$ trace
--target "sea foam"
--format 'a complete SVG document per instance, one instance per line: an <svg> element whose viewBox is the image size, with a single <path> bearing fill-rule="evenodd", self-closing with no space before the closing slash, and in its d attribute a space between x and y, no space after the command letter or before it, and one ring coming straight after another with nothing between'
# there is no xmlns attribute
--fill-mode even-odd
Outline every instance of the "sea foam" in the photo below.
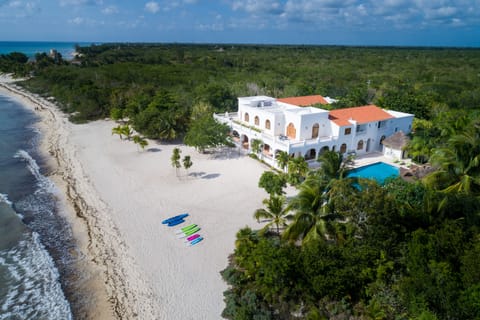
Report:
<svg viewBox="0 0 480 320"><path fill-rule="evenodd" d="M59 281L59 273L55 267L52 259L40 242L38 234L34 232L27 236L25 240L20 241L17 246L9 250L0 251L0 268L7 271L5 279L8 283L6 295L0 298L0 319L72 319L70 306L66 300Z"/></svg>

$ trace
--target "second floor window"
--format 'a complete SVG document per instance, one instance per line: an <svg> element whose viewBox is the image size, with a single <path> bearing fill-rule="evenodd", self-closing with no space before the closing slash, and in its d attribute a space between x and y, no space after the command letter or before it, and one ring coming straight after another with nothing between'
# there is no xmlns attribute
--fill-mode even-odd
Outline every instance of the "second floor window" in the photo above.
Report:
<svg viewBox="0 0 480 320"><path fill-rule="evenodd" d="M255 116L254 121L255 125L257 125L258 127L259 123L259 117L257 116Z"/></svg>
<svg viewBox="0 0 480 320"><path fill-rule="evenodd" d="M351 128L345 128L344 134L346 135L350 135L351 133Z"/></svg>
<svg viewBox="0 0 480 320"><path fill-rule="evenodd" d="M270 129L271 128L270 125L271 127L270 120L266 120L265 123L265 127L266 129Z"/></svg>

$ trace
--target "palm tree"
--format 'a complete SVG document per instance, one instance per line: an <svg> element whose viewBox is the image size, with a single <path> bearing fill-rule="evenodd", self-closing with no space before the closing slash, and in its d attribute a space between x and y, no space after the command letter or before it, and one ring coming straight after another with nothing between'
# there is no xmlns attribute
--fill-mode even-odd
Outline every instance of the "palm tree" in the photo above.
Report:
<svg viewBox="0 0 480 320"><path fill-rule="evenodd" d="M289 210L285 205L286 203L286 199L284 196L270 195L270 198L262 200L266 208L257 209L254 214L254 216L258 222L260 218L264 218L270 221L262 230L264 232L269 229L272 225L276 225L276 232L280 237L280 233L279 226L286 226L286 222L288 218L287 214Z"/></svg>
<svg viewBox="0 0 480 320"><path fill-rule="evenodd" d="M181 151L179 148L175 147L172 152L171 160L171 164L176 170L176 174L178 177L178 170L181 166L180 160L181 156L180 157Z"/></svg>
<svg viewBox="0 0 480 320"><path fill-rule="evenodd" d="M251 148L254 154L257 156L261 149L262 141L258 139L252 139L251 144Z"/></svg>
<svg viewBox="0 0 480 320"><path fill-rule="evenodd" d="M289 154L285 151L279 151L278 153L277 151L275 158L279 167L284 171L287 166L290 159L290 158Z"/></svg>
<svg viewBox="0 0 480 320"><path fill-rule="evenodd" d="M191 157L188 155L186 155L183 159L183 165L184 167L187 172L187 177L188 175L188 170L193 164L192 160L191 162Z"/></svg>
<svg viewBox="0 0 480 320"><path fill-rule="evenodd" d="M321 163L321 171L327 179L335 179L342 178L346 170L347 169L343 163L343 157L340 153L332 151L327 151L319 155L317 161Z"/></svg>
<svg viewBox="0 0 480 320"><path fill-rule="evenodd" d="M307 175L309 170L308 162L307 164L306 160L302 157L297 157L295 158L291 158L288 163L288 179L290 184L295 185L299 184Z"/></svg>
<svg viewBox="0 0 480 320"><path fill-rule="evenodd" d="M328 201L328 195L326 191L329 181L321 178L317 175L309 175L303 183L299 187L299 192L297 196L293 198L289 205L289 209L295 211L293 221L288 227L284 235L288 239L295 240L310 241L316 239L329 239L333 233L334 227L333 222L339 217L330 211L327 205Z"/></svg>
<svg viewBox="0 0 480 320"><path fill-rule="evenodd" d="M148 141L140 136L139 135L135 135L134 137L133 135L133 142L143 150L148 145Z"/></svg>
<svg viewBox="0 0 480 320"><path fill-rule="evenodd" d="M461 193L467 195L480 196L480 144L477 142L480 141L480 124L475 124L463 133L455 135L448 140L446 146L435 150L430 160L433 165L437 165L439 169L426 177L424 181L435 189L440 190L447 195Z"/></svg>
<svg viewBox="0 0 480 320"><path fill-rule="evenodd" d="M123 135L129 140L131 139L133 132L129 124L127 124L123 126L122 125L120 129Z"/></svg>
<svg viewBox="0 0 480 320"><path fill-rule="evenodd" d="M117 125L119 126L112 128L111 132L113 136L113 134L118 134L121 140L123 140L122 134L123 134L122 126L121 125Z"/></svg>

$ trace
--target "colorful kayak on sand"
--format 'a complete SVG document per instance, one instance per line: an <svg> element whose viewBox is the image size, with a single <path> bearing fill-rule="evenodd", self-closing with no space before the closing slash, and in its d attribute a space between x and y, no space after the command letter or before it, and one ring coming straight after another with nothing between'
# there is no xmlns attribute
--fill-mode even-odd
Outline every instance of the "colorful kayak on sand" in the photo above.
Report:
<svg viewBox="0 0 480 320"><path fill-rule="evenodd" d="M200 237L200 234L196 233L196 234L190 236L186 239L187 241L185 242L189 242L194 240Z"/></svg>
<svg viewBox="0 0 480 320"><path fill-rule="evenodd" d="M174 220L168 223L167 225L168 227L172 227L180 224L186 221L182 219L184 218L180 219Z"/></svg>
<svg viewBox="0 0 480 320"><path fill-rule="evenodd" d="M195 233L201 229L198 226L194 228L184 232L176 236L181 239L182 238L184 238L194 234Z"/></svg>
<svg viewBox="0 0 480 320"><path fill-rule="evenodd" d="M191 225L184 227L175 231L176 234L179 234L194 228L198 226L195 224L191 224Z"/></svg>
<svg viewBox="0 0 480 320"><path fill-rule="evenodd" d="M195 239L187 244L188 246L192 246L197 244L203 240L203 237L199 237Z"/></svg>
<svg viewBox="0 0 480 320"><path fill-rule="evenodd" d="M185 214L182 214L175 216L169 218L162 221L162 224L168 224L168 223L178 219L183 219L189 215L188 213L183 213Z"/></svg>

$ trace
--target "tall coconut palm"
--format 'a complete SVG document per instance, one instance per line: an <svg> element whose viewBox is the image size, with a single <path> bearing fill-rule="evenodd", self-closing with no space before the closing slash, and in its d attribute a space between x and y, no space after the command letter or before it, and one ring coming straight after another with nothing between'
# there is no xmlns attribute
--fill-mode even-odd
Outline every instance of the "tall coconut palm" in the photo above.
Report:
<svg viewBox="0 0 480 320"><path fill-rule="evenodd" d="M148 145L148 141L140 136L139 135L135 135L134 137L133 135L133 142L139 147L143 150Z"/></svg>
<svg viewBox="0 0 480 320"><path fill-rule="evenodd" d="M309 169L308 163L306 161L303 157L294 157L296 158L291 158L288 163L288 179L290 184L295 185L299 184L306 177L308 173Z"/></svg>
<svg viewBox="0 0 480 320"><path fill-rule="evenodd" d="M462 193L468 195L480 196L480 145L478 141L480 141L480 123L472 126L469 130L451 137L447 142L446 146L435 150L431 158L431 163L438 166L439 169L426 177L424 181L429 185L447 194Z"/></svg>
<svg viewBox="0 0 480 320"><path fill-rule="evenodd" d="M289 209L286 206L286 199L284 196L270 195L270 198L262 200L266 208L257 209L254 214L254 216L258 221L262 218L269 220L269 223L266 224L262 230L264 232L268 230L272 225L276 225L276 232L280 237L280 226L285 227L288 218L288 213Z"/></svg>
<svg viewBox="0 0 480 320"><path fill-rule="evenodd" d="M121 126L121 133L129 140L130 140L133 134L133 131L129 124L124 124L126 125Z"/></svg>
<svg viewBox="0 0 480 320"><path fill-rule="evenodd" d="M180 160L181 156L180 157L181 151L179 148L174 148L172 152L171 161L171 165L175 168L177 177L178 175L178 170L181 166Z"/></svg>
<svg viewBox="0 0 480 320"><path fill-rule="evenodd" d="M262 144L262 141L258 139L252 139L251 144L251 148L254 154L258 155L260 153Z"/></svg>
<svg viewBox="0 0 480 320"><path fill-rule="evenodd" d="M113 128L112 129L111 131L113 136L113 134L118 134L121 140L123 140L123 135L122 137L123 132L122 127L123 126L119 125L117 126Z"/></svg>
<svg viewBox="0 0 480 320"><path fill-rule="evenodd" d="M285 151L279 151L278 153L277 151L275 158L278 166L279 166L284 172L286 168L290 159L290 158L289 154Z"/></svg>
<svg viewBox="0 0 480 320"><path fill-rule="evenodd" d="M345 166L343 162L343 156L338 152L331 151L327 151L319 155L317 161L321 163L321 167L320 169L327 179L335 179L342 178L347 168Z"/></svg>
<svg viewBox="0 0 480 320"><path fill-rule="evenodd" d="M329 181L321 178L317 175L309 175L303 183L299 187L299 192L297 196L293 198L289 205L289 209L295 212L292 223L288 226L284 235L287 239L296 240L308 241L316 239L330 239L333 232L333 222L339 217L328 210L328 202L326 189L328 185Z"/></svg>
<svg viewBox="0 0 480 320"><path fill-rule="evenodd" d="M183 161L183 165L187 173L187 177L188 176L188 172L189 168L193 165L193 162L191 160L191 156L189 155L187 155L183 158L182 163Z"/></svg>

